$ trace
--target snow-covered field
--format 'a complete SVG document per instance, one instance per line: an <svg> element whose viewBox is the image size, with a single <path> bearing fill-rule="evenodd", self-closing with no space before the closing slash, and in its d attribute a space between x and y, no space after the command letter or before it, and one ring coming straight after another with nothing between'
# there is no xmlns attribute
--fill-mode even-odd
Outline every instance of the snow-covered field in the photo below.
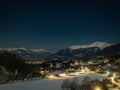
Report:
<svg viewBox="0 0 120 90"><path fill-rule="evenodd" d="M33 81L24 82L16 83L8 84L0 85L0 90L61 90L61 85L63 80L67 78L71 78L74 76L70 76L70 77L63 78L49 79L44 79ZM101 79L105 78L105 76L95 73L84 73L86 74L81 74L77 76L80 82L84 79L83 78L87 76L92 79L96 79L96 78L101 80Z"/></svg>
<svg viewBox="0 0 120 90"><path fill-rule="evenodd" d="M62 81L63 80L52 80L46 79L48 80L42 79L44 80L39 80L26 82L18 83L10 84L2 85L0 86L0 90L60 90L60 85Z"/></svg>

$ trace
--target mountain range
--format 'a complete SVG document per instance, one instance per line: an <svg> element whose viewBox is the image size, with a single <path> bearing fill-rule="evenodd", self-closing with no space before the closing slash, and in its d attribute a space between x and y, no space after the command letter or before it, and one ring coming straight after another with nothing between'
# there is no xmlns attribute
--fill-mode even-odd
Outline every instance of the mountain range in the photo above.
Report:
<svg viewBox="0 0 120 90"><path fill-rule="evenodd" d="M39 48L41 49L28 49L23 47L21 48L0 48L1 53L3 51L8 51L8 52L17 54L24 60L33 61L36 60L34 61L39 60L43 60L47 57L53 53L45 49Z"/></svg>
<svg viewBox="0 0 120 90"><path fill-rule="evenodd" d="M104 49L106 47L111 46L111 44L104 42L94 42L94 43L86 45L74 45L70 47L69 48L73 50L77 49L86 48L98 47L100 49Z"/></svg>
<svg viewBox="0 0 120 90"><path fill-rule="evenodd" d="M65 49L61 50L57 51L59 52L53 53L45 49L35 49L19 48L0 48L0 51L6 51L10 52L15 53L22 57L23 60L33 60L31 61L38 60L43 60L47 61L56 60L71 60L75 59L80 60L87 60L94 57L103 57L114 58L112 57L116 58L120 58L120 44L111 44L104 42L94 42L94 43L86 45L73 45Z"/></svg>
<svg viewBox="0 0 120 90"><path fill-rule="evenodd" d="M74 45L66 49L58 51L57 53L53 54L46 59L48 60L82 60L97 59L104 58L115 59L120 58L120 44L111 44L104 42L94 42L94 43L87 45Z"/></svg>

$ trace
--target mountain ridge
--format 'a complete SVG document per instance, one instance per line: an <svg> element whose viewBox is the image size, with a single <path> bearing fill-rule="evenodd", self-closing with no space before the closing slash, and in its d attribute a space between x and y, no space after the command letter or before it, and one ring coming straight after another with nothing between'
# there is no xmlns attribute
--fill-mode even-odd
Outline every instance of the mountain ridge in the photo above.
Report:
<svg viewBox="0 0 120 90"><path fill-rule="evenodd" d="M73 45L69 47L71 50L80 49L80 48L84 48L97 47L101 49L105 49L103 48L113 45L106 42L95 42L87 45Z"/></svg>
<svg viewBox="0 0 120 90"><path fill-rule="evenodd" d="M30 49L23 47L19 48L15 48L11 47L12 48L0 48L0 50L5 50L11 52L11 51L22 50L30 50L36 52L50 52L47 50L42 48L36 49Z"/></svg>
<svg viewBox="0 0 120 90"><path fill-rule="evenodd" d="M41 49L29 49L22 47L24 48L0 48L0 51L4 50L8 50L10 52L15 53L19 55L25 60L33 60L31 61L38 60L43 60L47 61L56 60L69 60L78 59L78 60L91 58L93 56L97 53L97 56L105 56L106 58L106 54L108 58L110 56L112 52L115 52L111 55L114 56L112 55L116 56L116 52L120 53L119 50L120 50L119 47L120 47L118 43L117 47L116 44L111 44L104 42L94 42L94 43L86 45L81 45L80 47L70 48L71 47L61 50L57 51L59 52L54 53L49 51L45 49L39 48ZM117 56L119 57L118 54ZM111 48L112 46L112 50Z"/></svg>
<svg viewBox="0 0 120 90"><path fill-rule="evenodd" d="M98 59L96 57L110 58L113 59L119 58L120 57L119 53L120 55L120 44L108 44L108 45L103 43L101 44L105 46L101 47L98 47L96 46L100 44L98 42L94 42L96 43L91 44L92 46L81 48L75 48L73 49L69 48L61 50L54 54L48 58L48 61L53 60L86 60L94 58ZM96 47L93 47L94 46Z"/></svg>
<svg viewBox="0 0 120 90"><path fill-rule="evenodd" d="M3 51L7 51L11 53L14 53L20 56L23 60L28 61L26 60L35 61L38 60L36 61L42 60L52 54L53 53L45 49L39 48L41 49L30 49L22 47L23 48L0 48L1 53Z"/></svg>

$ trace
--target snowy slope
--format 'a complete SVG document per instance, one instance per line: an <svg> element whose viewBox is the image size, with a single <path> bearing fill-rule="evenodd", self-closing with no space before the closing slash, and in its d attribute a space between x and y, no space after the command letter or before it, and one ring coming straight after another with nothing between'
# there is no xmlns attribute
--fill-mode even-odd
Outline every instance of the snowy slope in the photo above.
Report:
<svg viewBox="0 0 120 90"><path fill-rule="evenodd" d="M10 84L0 85L0 90L61 90L61 85L64 79L67 79L65 78L60 78L56 79L44 79L33 81L25 82ZM76 77L78 77L80 84L81 82L84 78L85 77L87 76L91 78L92 79L96 79L96 78L101 80L102 79L106 77L96 73L84 73L86 74L81 74L78 76ZM71 79L73 77L72 75ZM68 78L70 78L69 76Z"/></svg>

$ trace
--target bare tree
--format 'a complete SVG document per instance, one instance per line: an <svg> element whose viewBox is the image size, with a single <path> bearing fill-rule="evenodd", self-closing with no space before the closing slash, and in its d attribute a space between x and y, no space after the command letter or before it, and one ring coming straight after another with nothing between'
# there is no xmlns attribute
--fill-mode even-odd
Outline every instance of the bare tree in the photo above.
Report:
<svg viewBox="0 0 120 90"><path fill-rule="evenodd" d="M91 79L89 77L85 77L80 85L78 78L74 77L76 78L70 79L72 80L68 79L64 80L61 86L62 89L65 90L108 90L104 83L101 81L97 79L93 80L89 80Z"/></svg>
<svg viewBox="0 0 120 90"><path fill-rule="evenodd" d="M62 89L65 90L69 90L70 88L70 83L71 83L70 79L65 79L67 80L64 80L61 86Z"/></svg>
<svg viewBox="0 0 120 90"><path fill-rule="evenodd" d="M78 88L79 84L79 81L77 77L74 77L71 81L70 86L71 90L79 90Z"/></svg>

